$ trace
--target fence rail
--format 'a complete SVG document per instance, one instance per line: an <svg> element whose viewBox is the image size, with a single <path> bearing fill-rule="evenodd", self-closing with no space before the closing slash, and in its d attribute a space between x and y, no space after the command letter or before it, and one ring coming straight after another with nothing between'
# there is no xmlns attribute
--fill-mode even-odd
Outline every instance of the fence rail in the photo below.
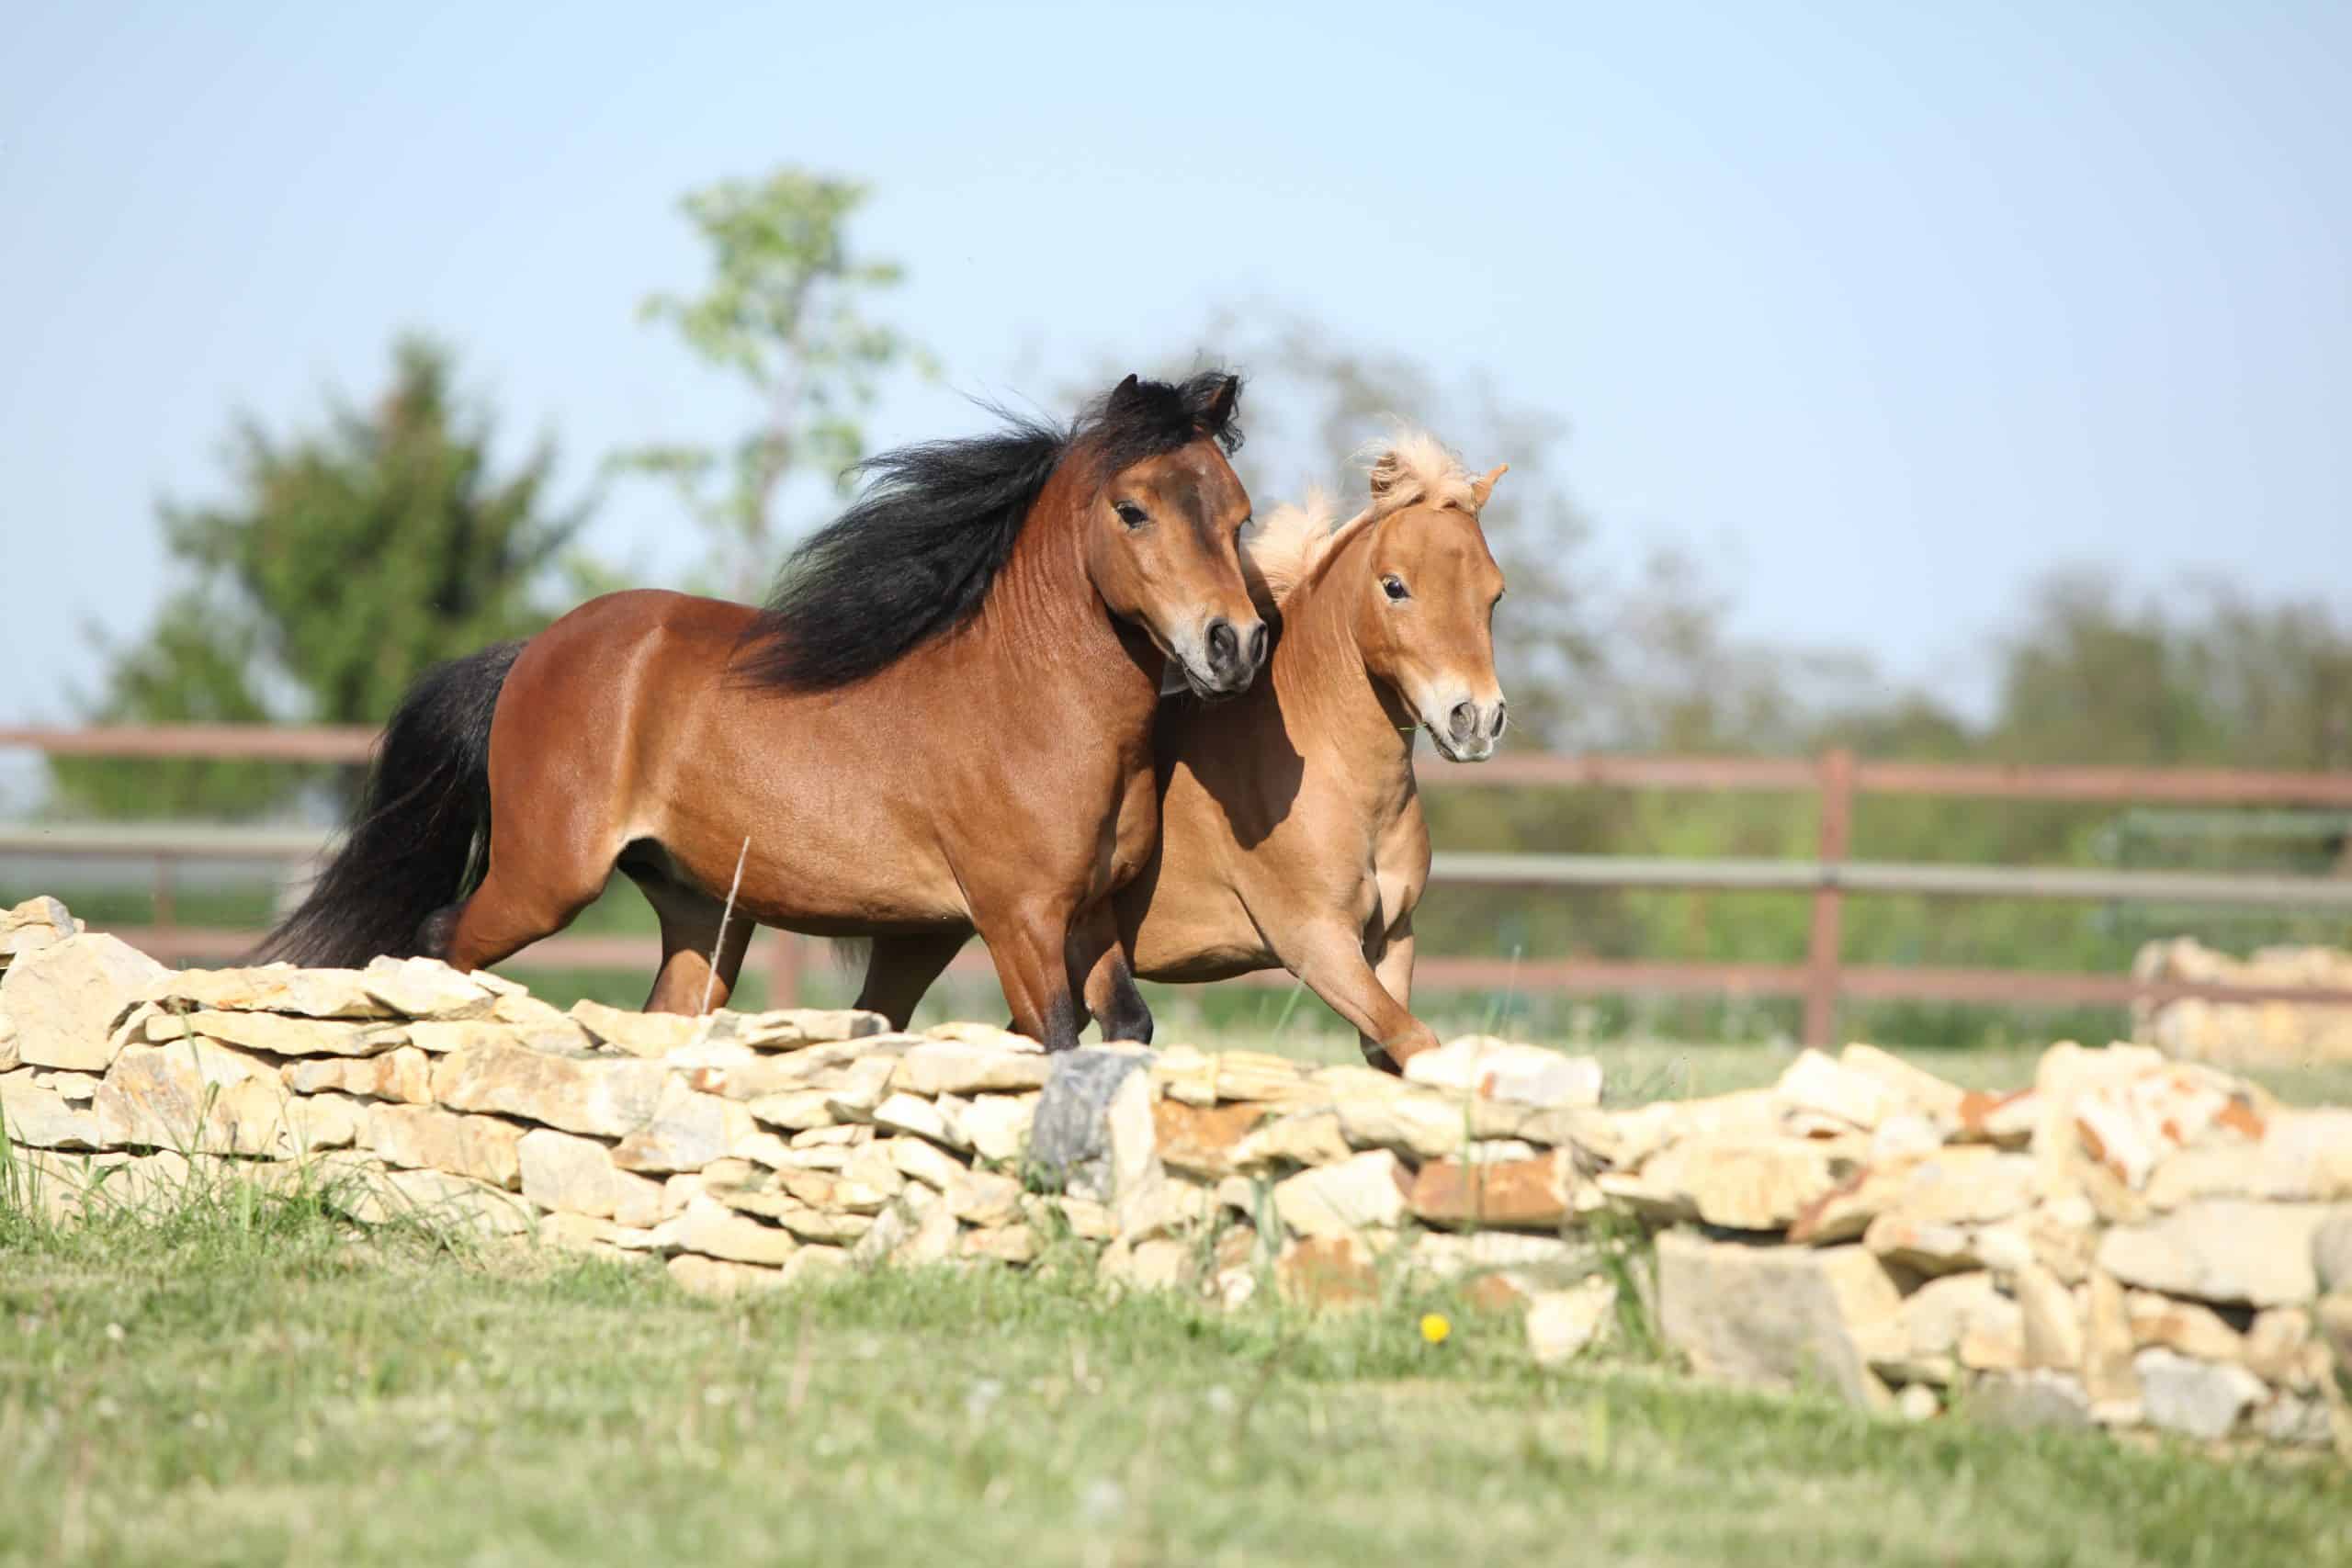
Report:
<svg viewBox="0 0 2352 1568"><path fill-rule="evenodd" d="M2244 807L2352 807L2352 774L1864 761L1835 750L1815 759L1506 755L1477 768L1432 770L1422 775L1428 788L1570 788L1808 793L1818 796L1817 853L1811 859L1763 860L1442 852L1433 857L1433 883L1549 888L1714 889L1805 895L1812 900L1806 959L1802 964L1657 962L1570 958L1520 961L1432 955L1417 964L1416 984L1430 987L1801 997L1807 1043L1830 1043L1840 998L2119 1006L2188 998L2352 1004L2352 991L2176 984L2104 974L1850 964L1840 958L1844 899L1852 895L2084 900L2352 910L2352 878L1852 861L1848 854L1854 801L1860 795ZM0 824L0 854L145 860L157 866L157 923L119 932L160 958L225 961L249 950L258 933L184 927L170 920L173 868L189 861L309 862L328 838L318 830L164 823ZM359 728L188 726L0 728L0 745L61 755L344 764L366 761L376 735ZM659 950L650 937L550 937L528 950L531 963L582 967L651 967ZM808 944L770 935L763 960L779 999L797 996ZM950 972L987 972L984 954L967 950ZM1248 976L1248 984L1289 984L1286 975Z"/></svg>

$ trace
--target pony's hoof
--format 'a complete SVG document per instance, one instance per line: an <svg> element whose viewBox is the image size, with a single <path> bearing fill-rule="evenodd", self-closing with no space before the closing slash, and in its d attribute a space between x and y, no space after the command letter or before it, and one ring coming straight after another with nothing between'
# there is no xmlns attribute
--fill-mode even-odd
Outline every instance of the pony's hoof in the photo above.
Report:
<svg viewBox="0 0 2352 1568"><path fill-rule="evenodd" d="M1402 1077L1402 1066L1385 1047L1377 1044L1368 1044L1363 1047L1363 1055L1367 1065L1377 1070Z"/></svg>

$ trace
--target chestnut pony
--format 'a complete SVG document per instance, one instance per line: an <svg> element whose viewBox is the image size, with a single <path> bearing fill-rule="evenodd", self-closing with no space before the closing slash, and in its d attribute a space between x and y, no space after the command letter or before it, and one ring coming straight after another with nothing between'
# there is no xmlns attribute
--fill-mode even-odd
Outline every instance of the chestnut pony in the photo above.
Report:
<svg viewBox="0 0 2352 1568"><path fill-rule="evenodd" d="M1490 615L1505 587L1478 517L1503 467L1475 479L1431 437L1406 433L1372 464L1370 506L1336 530L1317 505L1281 508L1242 551L1258 601L1280 621L1268 674L1243 696L1211 712L1180 698L1167 705L1156 734L1162 812L1159 845L1138 875L1114 897L1120 946L1097 948L1085 996L1108 1032L1142 1005L1129 977L1200 981L1284 966L1359 1031L1367 1059L1393 1069L1437 1039L1409 1010L1414 911L1428 877L1430 842L1417 795L1412 756L1418 725L1452 761L1479 761L1491 755L1507 720L1493 660Z"/></svg>
<svg viewBox="0 0 2352 1568"><path fill-rule="evenodd" d="M862 496L792 558L764 609L647 590L606 595L582 605L526 643L497 646L427 673L390 718L356 819L309 897L264 945L263 954L313 964L358 964L379 953L440 955L463 971L488 966L568 924L619 869L641 887L660 918L663 955L648 1010L693 1012L729 995L755 922L819 935L874 938L876 962L861 1001L899 1021L972 930L986 939L1018 1029L1057 1049L1076 1043L1078 987L1111 930L1105 897L1141 863L1156 830L1149 729L1170 665L1203 697L1246 689L1263 660L1268 634L1241 575L1235 544L1250 502L1226 456L1238 444L1237 377L1207 372L1179 385L1126 379L1068 429L1015 418L989 435L910 446L873 459ZM741 856L734 919L720 928Z"/></svg>

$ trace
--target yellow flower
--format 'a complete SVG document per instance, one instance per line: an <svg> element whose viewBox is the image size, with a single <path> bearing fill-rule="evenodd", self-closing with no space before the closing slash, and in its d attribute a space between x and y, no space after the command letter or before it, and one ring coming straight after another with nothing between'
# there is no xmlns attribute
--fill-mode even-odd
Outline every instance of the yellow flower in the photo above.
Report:
<svg viewBox="0 0 2352 1568"><path fill-rule="evenodd" d="M1449 1319L1442 1314L1431 1313L1423 1315L1419 1321L1419 1329L1422 1338L1429 1344L1433 1346L1442 1344L1450 1337L1451 1325Z"/></svg>

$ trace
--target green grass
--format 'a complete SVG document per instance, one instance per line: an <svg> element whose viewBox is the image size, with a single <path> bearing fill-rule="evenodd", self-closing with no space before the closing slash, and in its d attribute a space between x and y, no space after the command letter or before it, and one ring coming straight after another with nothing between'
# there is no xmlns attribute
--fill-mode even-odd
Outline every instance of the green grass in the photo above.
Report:
<svg viewBox="0 0 2352 1568"><path fill-rule="evenodd" d="M218 1185L62 1232L0 1197L0 1562L100 1563L929 1562L1064 1563L1591 1562L2352 1562L2345 1472L2330 1465L2130 1450L2097 1437L1877 1423L1820 1400L1742 1397L1626 1361L1546 1373L1527 1362L1513 1324L1464 1313L1442 1348L1421 1342L1415 1302L1310 1319L1268 1306L1225 1314L1164 1297L1106 1301L1074 1274L889 1274L741 1304L689 1301L657 1270L444 1247L413 1225L356 1239L314 1192L269 1197Z"/></svg>

